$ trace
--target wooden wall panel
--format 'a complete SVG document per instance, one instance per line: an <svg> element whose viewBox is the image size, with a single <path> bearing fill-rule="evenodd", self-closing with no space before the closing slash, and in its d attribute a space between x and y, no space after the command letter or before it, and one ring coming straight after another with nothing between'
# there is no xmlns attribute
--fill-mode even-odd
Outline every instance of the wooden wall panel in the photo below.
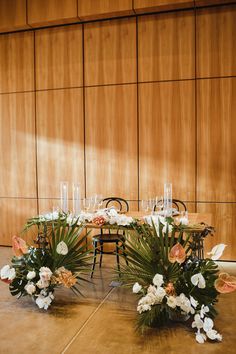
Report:
<svg viewBox="0 0 236 354"><path fill-rule="evenodd" d="M236 221L235 214L236 216L236 203L197 203L197 211L201 213L207 212L212 214L212 224L215 228L216 232L213 237L209 236L205 241L205 257L207 252L209 252L213 246L217 244L222 243L226 244L227 246L220 260L236 260L236 241L235 237Z"/></svg>
<svg viewBox="0 0 236 354"><path fill-rule="evenodd" d="M33 53L34 55L33 33L28 32L18 33L2 35L0 37L0 92L14 92L25 91L34 89L34 60Z"/></svg>
<svg viewBox="0 0 236 354"><path fill-rule="evenodd" d="M36 154L35 149L35 127L34 104L34 93L18 93L16 94L12 94L0 95L0 168L1 172L0 187L0 197L29 197L36 198L36 167L35 158Z"/></svg>
<svg viewBox="0 0 236 354"><path fill-rule="evenodd" d="M84 191L84 135L83 112L83 96L82 89L67 89L62 90L57 90L37 92L37 128L38 150L38 174L39 198L56 198L60 197L60 181L68 181L71 187L72 182L77 182L81 183L82 194ZM69 197L71 198L71 189Z"/></svg>
<svg viewBox="0 0 236 354"><path fill-rule="evenodd" d="M148 197L163 194L163 186L165 182L172 182L173 186L173 197L187 201L195 201L195 102L194 81L180 81L176 82L153 83L139 84L139 114L140 120L139 155L140 199L145 199Z"/></svg>
<svg viewBox="0 0 236 354"><path fill-rule="evenodd" d="M126 19L91 23L85 25L84 39L85 70L85 85L93 85L127 83L136 82L136 24L135 19L131 18L132 19Z"/></svg>
<svg viewBox="0 0 236 354"><path fill-rule="evenodd" d="M104 87L86 88L86 133L86 175L87 195L91 195L97 193L106 196L115 195L127 199L136 200L138 193L137 160L137 118L136 85L125 85L123 86L112 86Z"/></svg>
<svg viewBox="0 0 236 354"><path fill-rule="evenodd" d="M197 169L198 173L197 186L197 201L212 201L231 202L236 200L236 141L235 137L236 127L236 78L226 78L222 79L216 79L198 80L197 93L198 100L197 104L198 120L198 162Z"/></svg>
<svg viewBox="0 0 236 354"><path fill-rule="evenodd" d="M94 19L108 17L112 17L122 15L128 15L133 13L132 2L132 0L118 0L114 1L108 0L78 0L78 14L79 18L85 20L90 19Z"/></svg>
<svg viewBox="0 0 236 354"><path fill-rule="evenodd" d="M194 5L194 0L134 0L134 9L136 13L143 13L148 12L161 11L177 9L189 7L193 7Z"/></svg>
<svg viewBox="0 0 236 354"><path fill-rule="evenodd" d="M236 6L226 6L228 7L211 8L198 10L197 15L197 58L196 56L197 64L197 77L207 77L232 76L236 76L236 40L235 42L236 34Z"/></svg>
<svg viewBox="0 0 236 354"><path fill-rule="evenodd" d="M139 56L138 60L139 66L139 81L148 81L171 80L191 78L194 78L195 74L195 50L194 27L194 14L191 10L186 12L180 12L140 17L138 21L139 46L138 50Z"/></svg>
<svg viewBox="0 0 236 354"><path fill-rule="evenodd" d="M82 29L80 25L70 26L37 31L35 35L36 47L36 88L38 89L78 87L83 85L82 56Z"/></svg>
<svg viewBox="0 0 236 354"><path fill-rule="evenodd" d="M32 239L35 234L34 233L35 230L31 232L30 231L23 235L19 235L25 224L27 219L33 216L37 215L37 199L26 199L4 198L0 198L0 221L1 225L0 236L0 245L3 245L7 246L12 244L12 236L17 235L23 238L30 244L32 244Z"/></svg>
<svg viewBox="0 0 236 354"><path fill-rule="evenodd" d="M22 29L29 27L26 21L26 0L1 0L0 3L0 32L4 32L17 30Z"/></svg>
<svg viewBox="0 0 236 354"><path fill-rule="evenodd" d="M28 23L33 27L43 26L57 24L69 23L78 20L77 13L77 0L27 0L28 8Z"/></svg>
<svg viewBox="0 0 236 354"><path fill-rule="evenodd" d="M235 0L195 0L195 5L198 6L215 5L221 5L226 4L235 3Z"/></svg>

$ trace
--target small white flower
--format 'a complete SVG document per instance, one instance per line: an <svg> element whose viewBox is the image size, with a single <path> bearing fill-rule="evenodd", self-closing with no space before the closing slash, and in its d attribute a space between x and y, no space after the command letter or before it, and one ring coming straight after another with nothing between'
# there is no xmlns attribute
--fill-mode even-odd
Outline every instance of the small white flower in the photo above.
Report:
<svg viewBox="0 0 236 354"><path fill-rule="evenodd" d="M163 233L166 233L167 231L167 227L168 229L168 233L171 233L173 229L173 226L169 224L168 224L166 221L162 230Z"/></svg>
<svg viewBox="0 0 236 354"><path fill-rule="evenodd" d="M197 287L202 289L206 287L206 283L204 278L201 273L198 273L196 274L191 277L191 281L194 286L199 286Z"/></svg>
<svg viewBox="0 0 236 354"><path fill-rule="evenodd" d="M36 276L36 272L34 271L29 271L27 275L27 280L31 280L35 278Z"/></svg>
<svg viewBox="0 0 236 354"><path fill-rule="evenodd" d="M43 308L43 309L47 310L51 303L54 298L53 294L50 292L48 296L43 296L45 295L40 293L40 294L36 299L36 301L35 301L39 308Z"/></svg>
<svg viewBox="0 0 236 354"><path fill-rule="evenodd" d="M9 265L5 265L4 268L3 266L0 272L0 276L2 280L3 279L13 280L16 276L15 268L11 268Z"/></svg>
<svg viewBox="0 0 236 354"><path fill-rule="evenodd" d="M187 217L183 217L179 219L179 222L183 225L188 225L189 223L189 221Z"/></svg>
<svg viewBox="0 0 236 354"><path fill-rule="evenodd" d="M162 302L163 299L166 294L166 292L164 288L160 287L158 287L155 293L155 295L157 299L157 300L159 303Z"/></svg>
<svg viewBox="0 0 236 354"><path fill-rule="evenodd" d="M36 290L36 288L34 284L33 283L29 283L27 284L26 284L24 288L29 295L32 295Z"/></svg>
<svg viewBox="0 0 236 354"><path fill-rule="evenodd" d="M175 308L177 305L176 297L172 296L169 296L167 299L167 305L172 308Z"/></svg>
<svg viewBox="0 0 236 354"><path fill-rule="evenodd" d="M227 245L223 244L217 244L217 245L213 247L211 251L206 254L211 255L211 259L214 260L214 261L219 259L222 255L224 250Z"/></svg>
<svg viewBox="0 0 236 354"><path fill-rule="evenodd" d="M206 334L209 339L214 340L222 341L222 335L217 332L216 330L212 329L208 331L207 330Z"/></svg>
<svg viewBox="0 0 236 354"><path fill-rule="evenodd" d="M196 300L190 295L190 302L191 304L195 309L198 305L198 301Z"/></svg>
<svg viewBox="0 0 236 354"><path fill-rule="evenodd" d="M48 287L49 285L49 281L47 280L40 279L36 284L36 285L39 289L43 289Z"/></svg>
<svg viewBox="0 0 236 354"><path fill-rule="evenodd" d="M202 305L201 308L200 312L200 316L202 319L205 315L205 314L209 312L209 307L204 305Z"/></svg>
<svg viewBox="0 0 236 354"><path fill-rule="evenodd" d="M59 254L64 255L68 254L68 248L67 244L63 241L59 242L56 248L56 252Z"/></svg>
<svg viewBox="0 0 236 354"><path fill-rule="evenodd" d="M153 284L158 287L160 286L164 283L163 276L163 275L157 273L154 277L153 280Z"/></svg>
<svg viewBox="0 0 236 354"><path fill-rule="evenodd" d="M132 288L133 292L134 293L139 293L141 291L142 287L137 281L133 286L133 290Z"/></svg>
<svg viewBox="0 0 236 354"><path fill-rule="evenodd" d="M196 314L194 317L194 321L192 323L192 328L196 328L195 327L198 329L203 328L203 321L201 319L199 314Z"/></svg>
<svg viewBox="0 0 236 354"><path fill-rule="evenodd" d="M198 343L203 344L206 340L207 339L205 334L201 333L199 329L198 332L196 334L196 340Z"/></svg>
<svg viewBox="0 0 236 354"><path fill-rule="evenodd" d="M214 324L212 319L207 317L204 319L204 321L203 328L205 332L207 332L213 329Z"/></svg>

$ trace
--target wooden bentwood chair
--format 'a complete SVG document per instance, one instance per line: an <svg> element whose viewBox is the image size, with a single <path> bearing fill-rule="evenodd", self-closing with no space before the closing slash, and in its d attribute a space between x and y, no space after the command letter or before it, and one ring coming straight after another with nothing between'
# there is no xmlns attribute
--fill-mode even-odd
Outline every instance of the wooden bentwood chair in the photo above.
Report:
<svg viewBox="0 0 236 354"><path fill-rule="evenodd" d="M91 274L92 279L96 264L97 254L100 254L99 268L102 266L102 260L103 254L116 254L117 266L118 270L120 270L119 251L119 245L121 245L125 256L125 248L124 244L125 238L125 231L118 228L116 230L106 229L101 228L99 234L93 236L92 241L94 249L94 259ZM103 204L105 208L114 207L118 210L119 213L125 213L129 211L129 207L128 203L125 199L116 197L109 197L104 199L103 200ZM109 252L104 250L104 244L113 243L115 244L115 250ZM128 264L127 259L126 262Z"/></svg>
<svg viewBox="0 0 236 354"><path fill-rule="evenodd" d="M187 208L184 202L180 200L176 199L173 199L172 202L172 206L179 212L183 211L187 211ZM157 207L157 206L155 204L154 209L155 212Z"/></svg>

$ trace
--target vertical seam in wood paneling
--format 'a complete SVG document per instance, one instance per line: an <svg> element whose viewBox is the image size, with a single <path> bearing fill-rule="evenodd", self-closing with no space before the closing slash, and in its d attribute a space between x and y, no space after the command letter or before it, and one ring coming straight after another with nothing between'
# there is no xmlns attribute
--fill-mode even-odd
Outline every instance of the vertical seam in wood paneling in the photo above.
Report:
<svg viewBox="0 0 236 354"><path fill-rule="evenodd" d="M136 82L137 80L136 85L136 95L137 113L137 183L138 191L137 189L138 195L137 194L138 203L138 211L139 209L140 190L139 165L140 165L139 152L139 73L138 75L139 71L138 50L138 18L136 15Z"/></svg>
<svg viewBox="0 0 236 354"><path fill-rule="evenodd" d="M36 98L37 100L36 87L36 42L35 37L36 39L35 32L34 30L33 32L33 36L34 42L33 40L34 56L34 112L35 118L34 116L35 132L35 172L36 184L36 188L37 208L37 214L39 214L39 195L38 176L38 143L37 124L37 105Z"/></svg>
<svg viewBox="0 0 236 354"><path fill-rule="evenodd" d="M197 21L196 4L194 0L194 30L195 50L194 56L195 60L195 81L194 79L195 85L195 110L194 114L195 120L195 211L197 211L197 197L198 195L197 190L197 186L198 178L197 180L198 174L198 128L197 109L197 79L196 81L197 75Z"/></svg>
<svg viewBox="0 0 236 354"><path fill-rule="evenodd" d="M84 50L84 24L82 24L82 68L83 74L82 72L83 78L82 77L83 83L83 89L82 87L83 93L83 116L84 134L84 194L85 198L87 196L87 192L86 177L87 176L86 171L86 125L85 106L85 69Z"/></svg>

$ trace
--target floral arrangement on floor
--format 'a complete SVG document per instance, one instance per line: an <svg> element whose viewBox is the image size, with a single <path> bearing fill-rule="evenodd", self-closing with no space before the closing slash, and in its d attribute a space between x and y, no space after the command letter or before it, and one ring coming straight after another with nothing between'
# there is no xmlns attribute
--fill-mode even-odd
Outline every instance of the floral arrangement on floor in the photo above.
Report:
<svg viewBox="0 0 236 354"><path fill-rule="evenodd" d="M85 276L90 271L91 257L86 249L85 239L87 235L81 236L82 228L79 228L75 225L71 226L67 224L66 218L55 218L49 228L46 221L41 220L38 226L37 247L28 246L24 240L17 236L13 236L12 245L14 256L11 261L11 265L5 265L0 271L0 276L1 280L9 284L11 294L18 297L25 296L30 296L40 309L48 309L54 298L54 292L57 287L62 286L69 288L76 294L81 294L79 287L83 281L88 281ZM34 225L31 221L30 228Z"/></svg>
<svg viewBox="0 0 236 354"><path fill-rule="evenodd" d="M119 274L119 278L125 286L130 287L139 298L137 308L138 316L137 327L143 330L147 327L156 327L167 324L170 320L175 321L191 321L191 326L196 332L196 339L198 343L203 343L208 339L221 341L222 337L214 328L213 320L217 313L215 306L219 294L233 292L236 288L236 278L224 273L219 274L218 266L214 261L220 258L226 245L222 244L215 246L209 254L210 258L204 259L198 259L195 248L195 244L188 230L188 226L181 223L177 225L172 218L161 219L158 224L143 224L134 227L134 231L130 234L125 243L127 265L122 264Z"/></svg>

